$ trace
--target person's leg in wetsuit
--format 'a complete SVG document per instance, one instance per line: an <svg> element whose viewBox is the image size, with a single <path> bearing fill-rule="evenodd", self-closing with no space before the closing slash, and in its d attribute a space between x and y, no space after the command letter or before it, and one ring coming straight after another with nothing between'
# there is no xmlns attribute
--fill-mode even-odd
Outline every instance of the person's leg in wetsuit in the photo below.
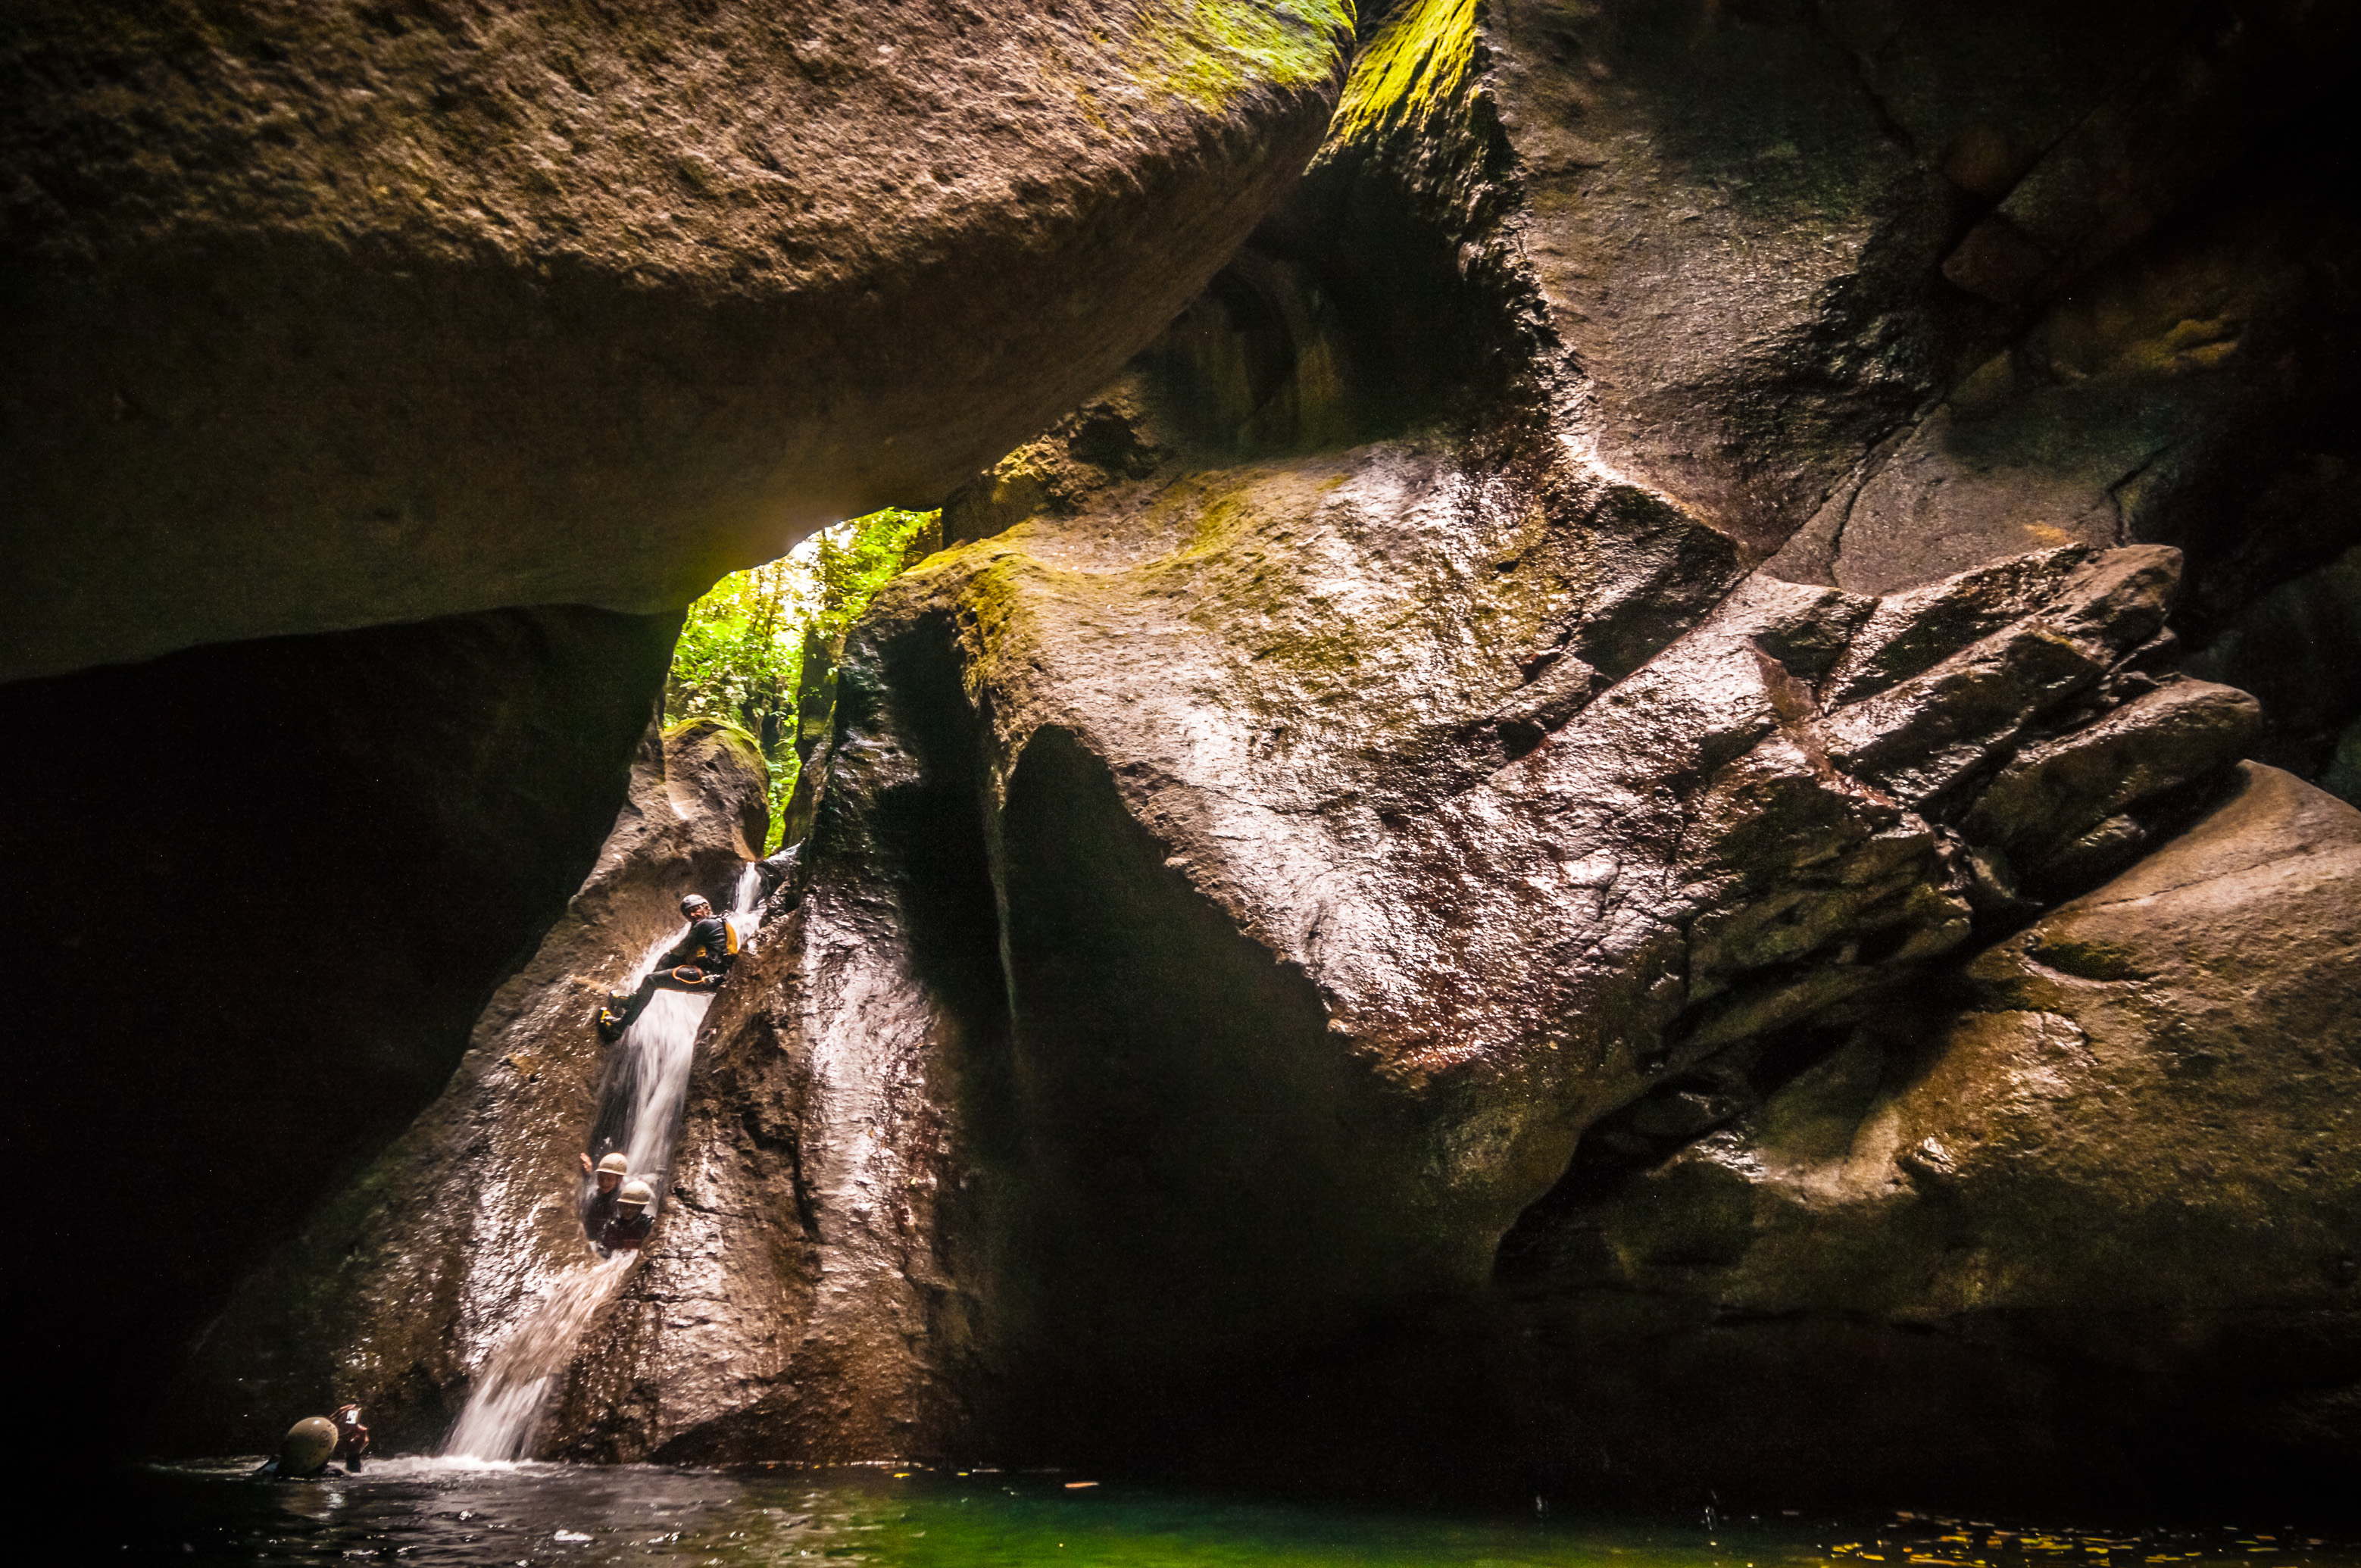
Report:
<svg viewBox="0 0 2361 1568"><path fill-rule="evenodd" d="M658 968L646 976L636 990L617 1007L615 997L610 997L609 1004L599 1016L600 1032L609 1040L617 1039L637 1019L659 989L689 992L709 991L719 982L719 975L699 970L696 965L684 965L670 969ZM685 974L697 976L693 980L682 979Z"/></svg>

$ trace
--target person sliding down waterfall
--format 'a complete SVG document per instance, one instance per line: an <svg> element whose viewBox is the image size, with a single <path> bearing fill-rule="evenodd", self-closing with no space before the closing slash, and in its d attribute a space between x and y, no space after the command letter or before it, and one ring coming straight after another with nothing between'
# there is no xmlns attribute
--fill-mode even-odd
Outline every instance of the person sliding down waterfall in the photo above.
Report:
<svg viewBox="0 0 2361 1568"><path fill-rule="evenodd" d="M715 914L708 899L693 894L682 898L680 908L690 923L686 937L661 957L656 967L627 998L622 992L611 992L597 1021L601 1039L610 1044L619 1038L644 1009L657 990L708 991L718 986L737 957L738 938L727 921Z"/></svg>
<svg viewBox="0 0 2361 1568"><path fill-rule="evenodd" d="M594 1168L587 1152L579 1157L585 1172L594 1177L594 1190L584 1205L583 1222L586 1234L595 1242L615 1216L618 1190L628 1175L628 1158L623 1153L617 1152L605 1155Z"/></svg>
<svg viewBox="0 0 2361 1568"><path fill-rule="evenodd" d="M619 1190L613 1216L596 1237L601 1250L609 1255L620 1251L638 1250L652 1229L653 1216L649 1211L653 1199L653 1190L646 1182L636 1179L625 1182Z"/></svg>

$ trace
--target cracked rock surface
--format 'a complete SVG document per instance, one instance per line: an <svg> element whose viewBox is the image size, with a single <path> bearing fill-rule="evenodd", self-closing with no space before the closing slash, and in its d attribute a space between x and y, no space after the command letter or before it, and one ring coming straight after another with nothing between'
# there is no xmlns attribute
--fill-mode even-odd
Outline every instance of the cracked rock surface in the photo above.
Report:
<svg viewBox="0 0 2361 1568"><path fill-rule="evenodd" d="M608 1457L935 1452L970 1442L1104 1442L1116 1420L1092 1388L1171 1391L1205 1369L1337 1342L1418 1304L1488 1300L1501 1240L1559 1180L1585 1131L1658 1089L1750 1061L1772 1041L1865 1016L2043 886L2090 885L2210 800L2257 729L2249 698L2172 674L2157 644L2178 569L2170 550L2051 551L1883 601L1751 576L1620 677L1581 660L1580 628L1617 623L1613 577L1589 553L1597 532L1653 499L1561 474L1536 496L1430 449L1404 446L1109 486L1072 518L1044 517L935 558L880 597L840 672L840 726L799 904L714 1017L680 1169L688 1201L639 1283L650 1304L583 1366L638 1392L630 1422L579 1418Z"/></svg>

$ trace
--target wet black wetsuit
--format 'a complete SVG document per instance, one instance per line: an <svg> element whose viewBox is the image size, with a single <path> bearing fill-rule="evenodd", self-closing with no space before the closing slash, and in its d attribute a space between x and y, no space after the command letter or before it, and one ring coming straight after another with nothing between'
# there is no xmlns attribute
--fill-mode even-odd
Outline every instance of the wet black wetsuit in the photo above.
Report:
<svg viewBox="0 0 2361 1568"><path fill-rule="evenodd" d="M700 991L711 989L734 961L725 921L718 914L691 922L687 936L659 959L658 964L622 1005L618 1020L609 1027L616 1035L631 1025L658 990Z"/></svg>
<svg viewBox="0 0 2361 1568"><path fill-rule="evenodd" d="M652 1228L653 1214L649 1208L633 1212L618 1212L605 1225L598 1237L600 1246L609 1254L622 1250L635 1250L641 1246Z"/></svg>
<svg viewBox="0 0 2361 1568"><path fill-rule="evenodd" d="M616 1215L621 1182L616 1188L602 1191L595 1187L583 1208L583 1223L587 1235L596 1241Z"/></svg>

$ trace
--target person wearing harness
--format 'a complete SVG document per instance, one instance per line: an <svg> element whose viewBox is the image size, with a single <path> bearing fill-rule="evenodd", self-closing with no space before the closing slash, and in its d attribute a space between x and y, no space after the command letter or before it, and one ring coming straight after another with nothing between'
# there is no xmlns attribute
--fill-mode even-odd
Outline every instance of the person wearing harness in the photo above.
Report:
<svg viewBox="0 0 2361 1568"><path fill-rule="evenodd" d="M609 1044L621 1036L658 990L708 991L718 986L737 957L737 938L727 921L715 914L708 901L694 893L683 898L680 908L690 923L686 936L660 958L656 967L632 993L611 992L596 1020L602 1039Z"/></svg>

